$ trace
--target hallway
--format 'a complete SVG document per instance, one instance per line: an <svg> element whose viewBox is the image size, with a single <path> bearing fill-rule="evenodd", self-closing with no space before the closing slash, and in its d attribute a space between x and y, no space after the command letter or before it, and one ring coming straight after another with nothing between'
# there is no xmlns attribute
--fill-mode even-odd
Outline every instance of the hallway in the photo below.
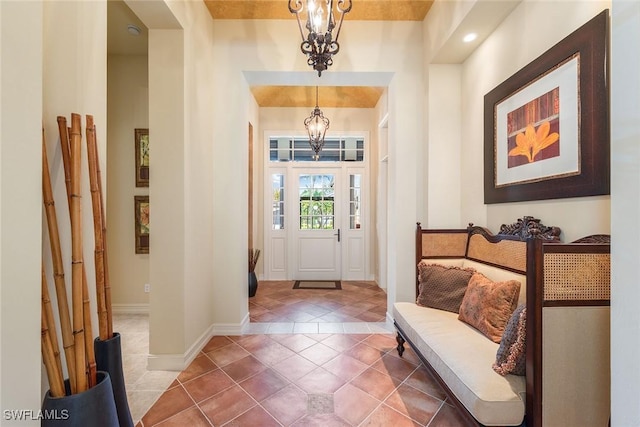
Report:
<svg viewBox="0 0 640 427"><path fill-rule="evenodd" d="M144 315L118 315L114 321L123 338L125 378L131 411L137 427L164 426L290 426L453 426L462 425L457 409L447 403L441 388L428 373L413 351L408 348L402 359L397 355L393 326L385 321L386 294L372 282L341 282L342 290L308 289L293 289L293 281L260 282L257 295L249 300L251 322L242 336L214 336L187 369L181 372L146 371L148 317Z"/></svg>

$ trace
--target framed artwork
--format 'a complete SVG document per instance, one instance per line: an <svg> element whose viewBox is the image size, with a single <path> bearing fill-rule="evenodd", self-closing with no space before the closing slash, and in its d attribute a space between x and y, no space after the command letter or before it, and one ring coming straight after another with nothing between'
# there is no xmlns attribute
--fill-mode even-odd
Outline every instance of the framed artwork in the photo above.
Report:
<svg viewBox="0 0 640 427"><path fill-rule="evenodd" d="M484 96L484 204L602 195L610 193L609 95L607 82L608 10L605 10Z"/></svg>
<svg viewBox="0 0 640 427"><path fill-rule="evenodd" d="M135 218L135 254L149 254L149 196L134 196Z"/></svg>
<svg viewBox="0 0 640 427"><path fill-rule="evenodd" d="M149 129L135 129L135 157L136 179L136 187L149 187Z"/></svg>

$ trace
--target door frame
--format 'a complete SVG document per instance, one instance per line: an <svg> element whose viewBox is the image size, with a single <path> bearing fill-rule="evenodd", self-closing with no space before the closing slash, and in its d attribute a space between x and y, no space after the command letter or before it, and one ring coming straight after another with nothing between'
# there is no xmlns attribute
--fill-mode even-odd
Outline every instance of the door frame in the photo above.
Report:
<svg viewBox="0 0 640 427"><path fill-rule="evenodd" d="M292 209L290 200L285 200L285 225L283 230L273 230L272 225L273 220L272 193L272 174L283 174L285 182L285 198L297 184L292 182L297 171L303 169L312 173L314 169L335 169L340 171L343 198L341 210L341 252L342 280L365 280L370 281L375 279L373 268L375 262L372 258L374 252L370 243L373 237L372 222L373 214L371 200L373 193L373 186L370 179L370 140L368 131L331 133L327 138L359 137L364 138L364 162L298 162L288 161L282 162L270 161L269 140L280 137L299 138L304 137L300 132L264 131L263 138L263 172L264 193L262 211L264 227L262 231L264 264L261 280L293 280L295 261L292 257L294 232L292 228L295 224L295 217L291 218ZM347 202L349 202L348 184L349 180L349 173L361 173L362 184L361 201L362 208L361 229L349 230ZM356 270L348 269L350 252L354 248L348 248L347 242L355 243L350 238L359 239L362 246L361 263Z"/></svg>

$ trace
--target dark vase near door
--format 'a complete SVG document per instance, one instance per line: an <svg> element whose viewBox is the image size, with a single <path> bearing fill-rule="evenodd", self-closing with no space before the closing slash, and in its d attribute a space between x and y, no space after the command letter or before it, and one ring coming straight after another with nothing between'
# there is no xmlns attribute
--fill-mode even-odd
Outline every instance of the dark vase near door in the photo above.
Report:
<svg viewBox="0 0 640 427"><path fill-rule="evenodd" d="M250 271L248 275L248 283L249 297L253 297L256 295L258 284L258 282L256 274L254 271Z"/></svg>

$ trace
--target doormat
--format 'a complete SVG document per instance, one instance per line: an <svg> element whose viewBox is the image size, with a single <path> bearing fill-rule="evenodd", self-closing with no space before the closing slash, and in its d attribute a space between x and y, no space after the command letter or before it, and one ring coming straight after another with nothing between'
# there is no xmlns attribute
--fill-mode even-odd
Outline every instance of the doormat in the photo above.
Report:
<svg viewBox="0 0 640 427"><path fill-rule="evenodd" d="M297 280L294 284L293 289L313 289L336 290L341 290L341 281L334 281L312 280Z"/></svg>

